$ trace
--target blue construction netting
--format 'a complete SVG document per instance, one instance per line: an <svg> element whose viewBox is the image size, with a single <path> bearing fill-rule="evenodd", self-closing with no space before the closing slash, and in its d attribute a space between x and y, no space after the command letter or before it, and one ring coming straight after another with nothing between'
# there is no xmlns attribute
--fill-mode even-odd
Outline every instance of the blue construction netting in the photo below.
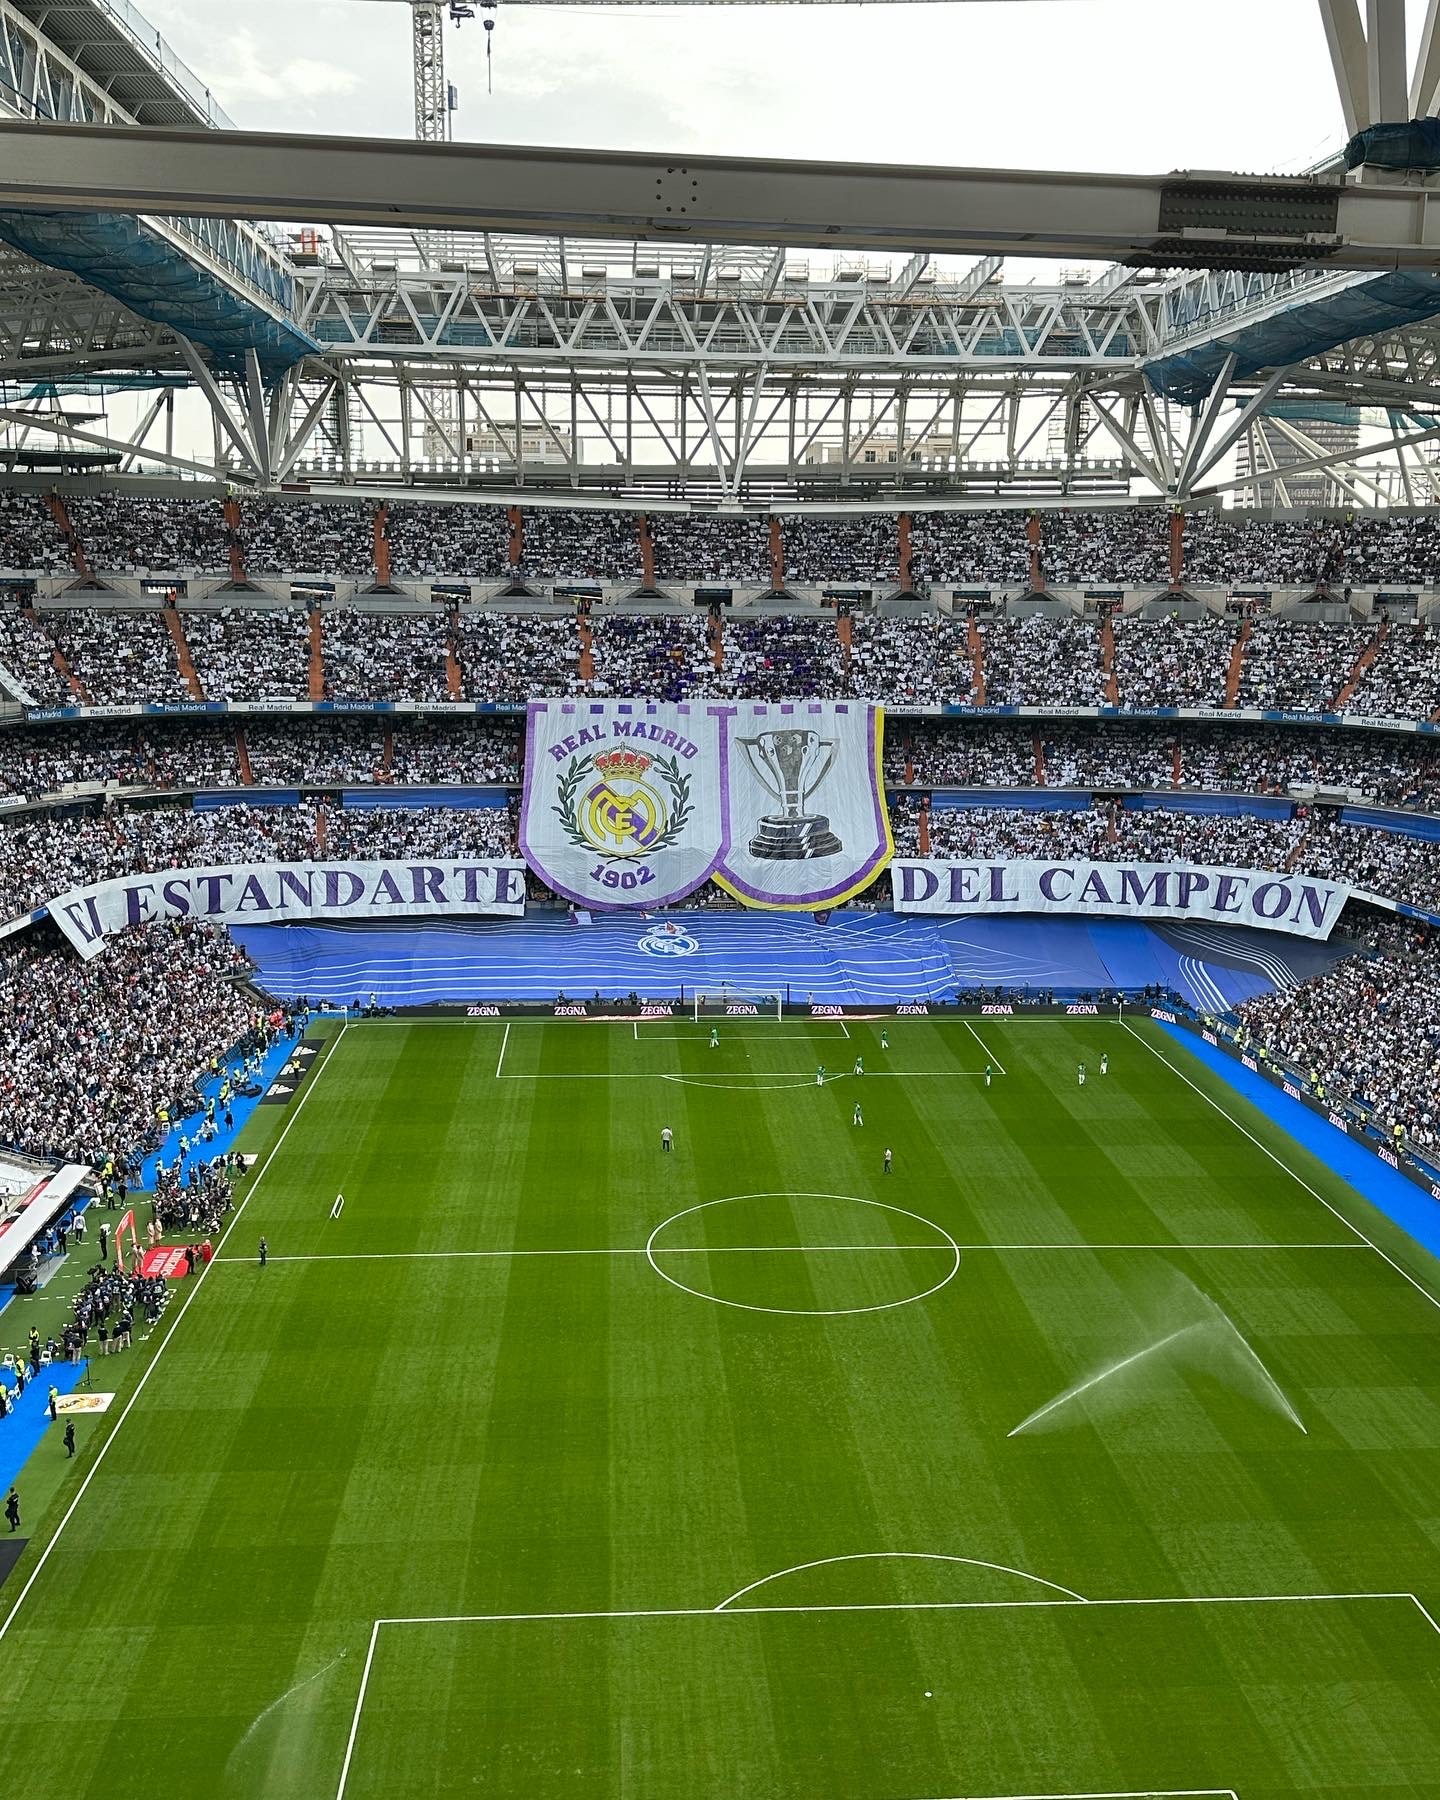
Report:
<svg viewBox="0 0 1440 1800"><path fill-rule="evenodd" d="M1309 301L1300 299L1279 314L1213 336L1185 351L1155 359L1146 364L1146 373L1156 389L1171 398L1193 403L1207 395L1230 354L1237 356L1236 374L1243 376L1303 361L1348 341L1433 317L1440 312L1440 276L1426 270L1395 271Z"/></svg>
<svg viewBox="0 0 1440 1800"><path fill-rule="evenodd" d="M194 261L138 218L118 214L25 210L0 210L0 238L43 264L73 273L142 317L170 327L209 350L221 367L241 366L246 350L255 349L265 374L281 373L321 346L291 321L278 319ZM294 305L294 279L258 257L245 276L259 283L277 307L288 312Z"/></svg>

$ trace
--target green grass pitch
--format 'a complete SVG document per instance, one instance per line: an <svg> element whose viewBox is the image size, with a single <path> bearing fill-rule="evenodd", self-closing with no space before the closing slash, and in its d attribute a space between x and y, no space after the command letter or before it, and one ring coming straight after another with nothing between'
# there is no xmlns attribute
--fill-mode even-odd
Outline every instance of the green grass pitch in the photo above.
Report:
<svg viewBox="0 0 1440 1800"><path fill-rule="evenodd" d="M250 1132L260 1162L217 1263L167 1314L143 1374L0 1592L0 1789L15 1800L379 1800L480 1795L495 1800L945 1800L952 1796L1209 1795L1247 1800L1440 1798L1440 1271L1342 1183L1150 1026L1091 1020L901 1020L877 1024L725 1020L718 1049L694 1023L383 1021L346 1027L291 1110L266 1109Z"/></svg>

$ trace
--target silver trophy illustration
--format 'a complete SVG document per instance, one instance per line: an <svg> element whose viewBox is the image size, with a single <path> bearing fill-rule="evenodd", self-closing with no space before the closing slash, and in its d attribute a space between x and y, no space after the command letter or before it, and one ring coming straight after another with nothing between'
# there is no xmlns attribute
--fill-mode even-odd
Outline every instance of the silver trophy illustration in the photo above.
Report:
<svg viewBox="0 0 1440 1800"><path fill-rule="evenodd" d="M830 829L829 817L808 811L806 803L825 778L836 756L837 744L810 728L764 730L755 737L739 739L758 778L780 804L781 812L762 815L749 845L750 855L767 860L799 860L833 856L843 849L841 841Z"/></svg>

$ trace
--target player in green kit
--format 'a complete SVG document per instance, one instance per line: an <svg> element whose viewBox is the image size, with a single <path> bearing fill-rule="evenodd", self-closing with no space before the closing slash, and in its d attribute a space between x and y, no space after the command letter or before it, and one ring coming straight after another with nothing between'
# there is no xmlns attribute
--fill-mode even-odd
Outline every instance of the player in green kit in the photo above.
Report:
<svg viewBox="0 0 1440 1800"><path fill-rule="evenodd" d="M817 1066L816 1085L824 1086L825 1078L825 1065L822 1063Z"/></svg>
<svg viewBox="0 0 1440 1800"><path fill-rule="evenodd" d="M1083 1061L1078 1064L1077 1074L1078 1076L1078 1085L1083 1088L1086 1082L1087 1071L1086 1065Z"/></svg>
<svg viewBox="0 0 1440 1800"><path fill-rule="evenodd" d="M987 1062L984 1073L985 1079L985 1085L987 1089L992 1085L992 1065Z"/></svg>
<svg viewBox="0 0 1440 1800"><path fill-rule="evenodd" d="M888 1028L882 1028L880 1039L880 1049L887 1052L889 1048L888 1035Z"/></svg>
<svg viewBox="0 0 1440 1800"><path fill-rule="evenodd" d="M719 1047L720 1041L718 1027L711 1025L709 1044L711 1048L715 1048Z"/></svg>

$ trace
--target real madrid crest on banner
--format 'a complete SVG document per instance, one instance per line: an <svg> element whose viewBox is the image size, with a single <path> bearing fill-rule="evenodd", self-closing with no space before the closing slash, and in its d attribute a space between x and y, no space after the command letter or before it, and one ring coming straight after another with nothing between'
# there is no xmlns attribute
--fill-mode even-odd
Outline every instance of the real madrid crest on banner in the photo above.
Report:
<svg viewBox="0 0 1440 1800"><path fill-rule="evenodd" d="M588 906L657 907L682 897L707 879L717 863L723 840L720 772L722 764L721 719L706 706L615 701L583 702L541 701L529 706L521 848L526 860L560 895Z"/></svg>
<svg viewBox="0 0 1440 1800"><path fill-rule="evenodd" d="M748 906L812 909L849 897L871 883L893 853L881 774L881 709L854 702L533 701L529 713L520 848L531 867L560 894L585 906L656 907L683 897L713 875Z"/></svg>

